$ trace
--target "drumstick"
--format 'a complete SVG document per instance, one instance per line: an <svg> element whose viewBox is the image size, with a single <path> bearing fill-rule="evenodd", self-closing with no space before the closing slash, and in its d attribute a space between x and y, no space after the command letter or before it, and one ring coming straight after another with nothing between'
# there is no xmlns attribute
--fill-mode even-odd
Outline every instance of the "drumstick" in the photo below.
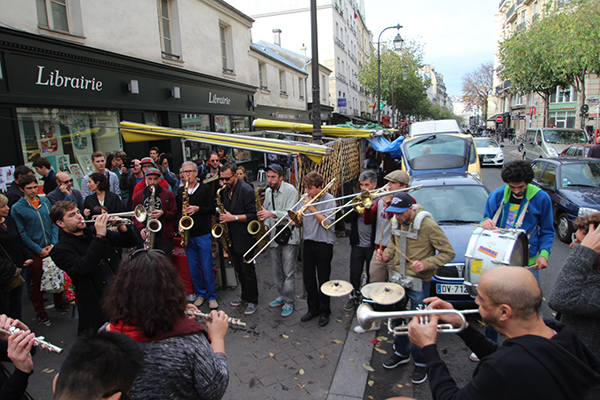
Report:
<svg viewBox="0 0 600 400"><path fill-rule="evenodd" d="M378 251L381 256L382 253L382 245L383 241L384 229L385 224L386 223L382 222L381 235L380 243ZM391 242L391 237L390 240Z"/></svg>
<svg viewBox="0 0 600 400"><path fill-rule="evenodd" d="M400 250L398 246L396 246L390 239L390 244L394 249L395 250L399 252L406 260L412 264L414 262L409 258L408 258L406 254L405 254Z"/></svg>
<svg viewBox="0 0 600 400"><path fill-rule="evenodd" d="M508 232L512 232L516 230L514 229L508 229L496 227L493 230L503 231ZM481 227L483 226L480 224L475 223L472 223L469 225Z"/></svg>
<svg viewBox="0 0 600 400"><path fill-rule="evenodd" d="M526 267L524 268L528 269L535 268L538 266L537 262L536 264Z"/></svg>

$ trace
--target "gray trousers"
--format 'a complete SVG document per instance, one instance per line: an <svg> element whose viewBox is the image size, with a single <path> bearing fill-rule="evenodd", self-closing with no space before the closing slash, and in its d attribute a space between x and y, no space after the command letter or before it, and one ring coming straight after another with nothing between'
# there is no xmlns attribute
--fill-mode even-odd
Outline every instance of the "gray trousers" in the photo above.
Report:
<svg viewBox="0 0 600 400"><path fill-rule="evenodd" d="M288 244L284 245L280 245L269 250L271 255L273 273L275 285L281 297L285 303L293 306L295 295L295 271L298 247L298 245L293 245Z"/></svg>

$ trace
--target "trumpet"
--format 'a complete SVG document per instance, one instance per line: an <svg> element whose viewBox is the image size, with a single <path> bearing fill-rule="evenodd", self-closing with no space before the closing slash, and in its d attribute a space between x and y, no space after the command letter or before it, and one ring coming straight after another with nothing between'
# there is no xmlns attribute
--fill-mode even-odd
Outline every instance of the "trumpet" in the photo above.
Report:
<svg viewBox="0 0 600 400"><path fill-rule="evenodd" d="M212 320L212 318L210 314L200 313L202 312L197 312L189 310L186 310L185 313L187 315L193 316L197 318L206 318L210 320ZM246 323L237 318L234 318L228 317L228 320L229 324L244 327L246 327Z"/></svg>
<svg viewBox="0 0 600 400"><path fill-rule="evenodd" d="M33 342L34 340L34 345L39 347L43 349L61 354L65 351L63 349L48 342L43 339L46 339L42 336L37 336L39 337L34 337ZM22 330L16 327L12 326L8 329L0 328L0 332L8 334L9 336L13 334L21 331Z"/></svg>
<svg viewBox="0 0 600 400"><path fill-rule="evenodd" d="M112 225L122 225L120 224L130 225L134 223L129 219L126 219L132 217L141 223L145 221L147 217L147 213L143 205L139 204L134 210L135 211L107 214L109 218L108 223ZM94 215L91 220L82 221L86 224L89 223L95 223L96 219L99 215Z"/></svg>
<svg viewBox="0 0 600 400"><path fill-rule="evenodd" d="M424 309L402 311L380 312L375 312L369 304L361 304L357 310L357 320L360 326L366 331L370 330L376 320L388 319L388 330L390 334L399 335L408 335L408 325L404 325L392 327L391 319L408 318L418 316L421 324L427 324L429 321L428 315L446 315L453 314L458 316L461 320L461 327L455 328L450 324L438 324L437 332L450 333L456 333L460 332L466 328L466 321L465 314L472 314L479 313L478 309L465 310L443 309Z"/></svg>
<svg viewBox="0 0 600 400"><path fill-rule="evenodd" d="M373 202L372 199L372 195L368 190L363 190L359 196L357 196L348 203L343 206L352 208L330 224L327 224L327 220L336 215L336 213L333 213L321 221L321 225L328 230L352 212L356 211L358 213L363 215L365 208L370 208Z"/></svg>

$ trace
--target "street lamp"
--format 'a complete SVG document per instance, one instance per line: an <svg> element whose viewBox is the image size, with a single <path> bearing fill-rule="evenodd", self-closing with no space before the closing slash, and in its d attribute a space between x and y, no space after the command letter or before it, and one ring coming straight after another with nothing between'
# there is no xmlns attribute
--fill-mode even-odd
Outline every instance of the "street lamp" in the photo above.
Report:
<svg viewBox="0 0 600 400"><path fill-rule="evenodd" d="M380 44L381 36L386 30L391 29L397 29L398 31L396 36L393 41L394 49L399 51L404 40L400 37L399 30L403 27L399 24L398 25L385 28L379 35L377 44L378 48L377 57L377 78L378 76L377 85L378 89L377 106L377 119L378 123L381 123L381 98L380 75L380 66L381 62L380 55Z"/></svg>
<svg viewBox="0 0 600 400"><path fill-rule="evenodd" d="M402 65L404 66L399 66L393 69L392 74L392 128L396 127L395 126L396 121L397 123L395 116L396 112L395 105L395 92L394 88L395 78L395 73L398 68L404 68L405 70L402 74L402 77L403 81L406 81L408 77L408 73L406 70L410 66Z"/></svg>

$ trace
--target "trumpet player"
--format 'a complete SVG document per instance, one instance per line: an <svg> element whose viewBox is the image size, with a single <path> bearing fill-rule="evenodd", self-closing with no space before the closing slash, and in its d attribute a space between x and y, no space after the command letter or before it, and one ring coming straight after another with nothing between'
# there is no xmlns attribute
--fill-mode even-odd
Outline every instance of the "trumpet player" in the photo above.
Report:
<svg viewBox="0 0 600 400"><path fill-rule="evenodd" d="M172 261L174 226L178 216L176 201L173 193L169 190L162 187L160 183L163 179L159 170L155 168L149 168L146 172L146 181L149 186L141 190L134 196L133 203L134 208L138 205L142 204L148 213L147 219L152 219L157 220L162 224L162 229L154 234L154 240L152 247L163 251L168 258ZM150 233L147 229L147 221L142 222L136 221L134 222L140 233L143 242ZM151 186L155 191L155 195L152 197Z"/></svg>
<svg viewBox="0 0 600 400"><path fill-rule="evenodd" d="M198 307L208 300L209 309L218 309L218 303L216 299L211 244L211 216L215 214L215 200L210 186L198 181L198 167L194 162L188 161L182 164L183 178L188 181L187 190L188 206L183 209L183 198L186 187L180 187L177 196L177 204L181 214L186 213L194 222L188 233L188 244L185 249L195 293L194 305ZM179 224L180 234L182 229Z"/></svg>
<svg viewBox="0 0 600 400"><path fill-rule="evenodd" d="M53 248L50 255L58 267L68 273L73 281L79 309L79 319L78 330L80 334L88 330L98 330L108 319L101 310L101 301L108 277L116 274L121 257L114 247L134 247L137 243L137 237L128 225L119 225L116 233L107 229L108 215L103 213L95 219L94 227L86 227L84 220L75 202L69 201L59 201L50 209L50 217L53 223L63 230L63 234L59 242Z"/></svg>
<svg viewBox="0 0 600 400"><path fill-rule="evenodd" d="M274 240L270 245L271 262L275 284L280 296L270 303L270 307L282 307L281 315L286 318L293 312L295 292L295 274L297 253L300 236L299 230L292 226L287 228L292 230L287 243L278 243ZM265 225L269 227L282 217L287 215L287 211L293 208L298 203L298 193L295 187L283 180L285 170L278 164L271 164L267 171L267 179L268 187L265 192L265 199L262 209L257 214L260 219L265 221ZM270 236L275 236L275 229Z"/></svg>
<svg viewBox="0 0 600 400"><path fill-rule="evenodd" d="M600 365L597 359L568 326L554 320L544 320L541 315L542 295L541 290L534 276L526 268L499 266L486 271L479 280L476 300L482 320L506 338L501 346L485 338L484 334L469 326L458 335L481 360L469 382L461 388L456 385L436 348L437 327L438 319L457 327L461 324L457 315L431 315L429 323L422 325L414 317L409 326L410 340L422 349L430 377L430 387L434 399L512 399L517 400L534 399L585 399L589 389L600 384ZM436 298L425 299L432 309L451 309L453 305Z"/></svg>
<svg viewBox="0 0 600 400"><path fill-rule="evenodd" d="M234 308L247 303L245 315L255 314L258 307L258 286L254 262L245 264L243 256L252 246L256 239L247 231L248 223L257 218L257 214L254 190L249 184L238 179L235 168L232 164L224 164L220 170L220 178L226 186L222 193L221 200L226 211L219 215L219 223L228 223L228 230L231 236L230 260L236 271L241 287L241 296L229 304Z"/></svg>

